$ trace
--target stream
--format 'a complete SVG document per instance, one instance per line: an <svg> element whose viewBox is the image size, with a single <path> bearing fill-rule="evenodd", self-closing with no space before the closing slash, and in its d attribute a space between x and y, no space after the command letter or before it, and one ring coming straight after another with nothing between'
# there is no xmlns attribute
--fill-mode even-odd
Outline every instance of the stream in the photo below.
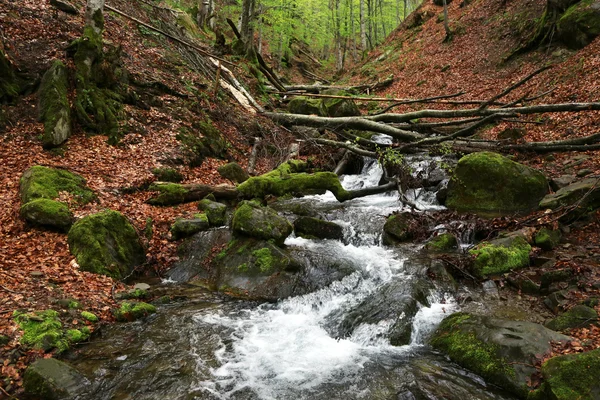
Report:
<svg viewBox="0 0 600 400"><path fill-rule="evenodd" d="M510 399L514 398L485 384L481 378L455 365L425 344L430 334L444 317L459 310L452 293L442 286L434 286L427 278L427 266L420 262L419 246L412 245L385 247L381 245L381 235L386 216L402 208L397 192L359 198L340 205L331 193L284 201L282 205L310 207L323 217L344 226L344 240L311 240L290 236L284 244L309 254L336 258L353 266L354 271L342 279L314 292L273 303L259 303L232 299L185 284L163 283L168 289L182 294L181 301L159 307L158 313L142 321L105 327L100 338L78 350L69 361L91 380L87 392L76 397L83 399L387 399ZM377 162L367 161L361 174L342 177L345 189L355 189L378 184L383 172ZM406 195L422 209L440 209L433 192L412 191ZM403 338L405 344L394 346L395 338ZM399 299L399 307L390 299Z"/></svg>

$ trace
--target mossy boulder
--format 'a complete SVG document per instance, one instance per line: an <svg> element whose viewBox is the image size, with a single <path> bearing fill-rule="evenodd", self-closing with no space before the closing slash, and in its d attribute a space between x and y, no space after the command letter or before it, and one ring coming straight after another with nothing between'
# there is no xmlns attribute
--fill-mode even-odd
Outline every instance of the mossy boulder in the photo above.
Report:
<svg viewBox="0 0 600 400"><path fill-rule="evenodd" d="M35 199L43 198L48 199L54 199L58 198L60 192L67 192L73 195L78 202L84 204L96 199L96 197L92 190L87 187L85 179L79 175L65 170L57 169L41 166L33 166L24 172L20 180L20 196L23 205Z"/></svg>
<svg viewBox="0 0 600 400"><path fill-rule="evenodd" d="M277 244L282 245L285 240L292 232L293 228L286 218L278 215L277 212L269 207L263 207L252 202L245 201L241 203L234 213L232 221L232 229L235 234L252 237L265 240L272 240Z"/></svg>
<svg viewBox="0 0 600 400"><path fill-rule="evenodd" d="M93 323L98 322L99 319L98 318L94 313L86 311L82 311L81 314L82 318L85 319L85 320Z"/></svg>
<svg viewBox="0 0 600 400"><path fill-rule="evenodd" d="M234 162L229 163L217 168L218 173L224 178L236 183L241 183L247 180L249 177L248 173L238 164Z"/></svg>
<svg viewBox="0 0 600 400"><path fill-rule="evenodd" d="M44 198L38 198L23 205L20 209L20 213L21 217L34 226L41 226L66 232L72 225L74 221L74 216L67 205L61 202Z"/></svg>
<svg viewBox="0 0 600 400"><path fill-rule="evenodd" d="M303 163L293 162L287 162L270 172L257 177L252 177L238 186L238 190L243 197L248 198L262 198L267 195L280 196L290 195L299 196L313 194L324 193L328 190L332 192L338 201L344 201L349 199L349 193L342 187L337 174L330 172L319 172L311 174L300 172L306 168Z"/></svg>
<svg viewBox="0 0 600 400"><path fill-rule="evenodd" d="M467 155L460 159L449 182L446 203L448 208L462 212L470 212L485 216L493 216L528 212L538 208L538 204L547 192L548 186L545 176L538 171L510 160L498 154L489 152L480 152Z"/></svg>
<svg viewBox="0 0 600 400"><path fill-rule="evenodd" d="M226 220L227 206L221 203L217 202L208 199L204 199L198 202L198 209L205 213L211 226L221 226L226 224Z"/></svg>
<svg viewBox="0 0 600 400"><path fill-rule="evenodd" d="M361 115L360 110L353 100L336 98L323 98L322 103L323 116L334 117L344 117L357 116ZM344 96L351 96L348 92L332 89L323 91L323 94L327 95Z"/></svg>
<svg viewBox="0 0 600 400"><path fill-rule="evenodd" d="M544 209L555 209L559 207L572 205L577 203L577 207L570 211L560 219L563 222L569 222L597 209L600 208L600 186L597 185L597 178L587 178L559 189L556 193L545 196L539 203L539 208Z"/></svg>
<svg viewBox="0 0 600 400"><path fill-rule="evenodd" d="M546 327L555 331L562 331L574 328L583 328L588 327L592 324L597 322L598 318L598 314L593 308L583 305L577 305L545 324Z"/></svg>
<svg viewBox="0 0 600 400"><path fill-rule="evenodd" d="M544 395L540 398L558 400L587 399L600 399L600 348L583 353L571 354L554 357L542 364L541 370L544 382L540 392Z"/></svg>
<svg viewBox="0 0 600 400"><path fill-rule="evenodd" d="M596 37L600 35L600 0L583 0L568 8L560 18L557 23L557 33L560 40L569 47L573 49L579 49L584 47L593 41Z"/></svg>
<svg viewBox="0 0 600 400"><path fill-rule="evenodd" d="M68 236L69 249L76 258L77 262L82 270L110 276L116 279L121 279L130 274L135 266L142 265L146 261L145 251L141 244L137 231L124 215L114 210L109 210L84 217L75 223L69 231Z"/></svg>
<svg viewBox="0 0 600 400"><path fill-rule="evenodd" d="M210 225L209 220L205 214L198 214L197 218L191 219L177 219L170 229L171 236L173 240L177 240L183 238L191 236L199 232L209 229Z"/></svg>
<svg viewBox="0 0 600 400"><path fill-rule="evenodd" d="M183 181L183 175L177 170L174 168L163 167L157 168L152 169L152 174L160 181L165 182L169 182L178 183Z"/></svg>
<svg viewBox="0 0 600 400"><path fill-rule="evenodd" d="M387 245L391 245L412 240L414 236L412 225L411 227L412 217L409 213L401 213L399 214L394 214L388 217L383 228L383 244Z"/></svg>
<svg viewBox="0 0 600 400"><path fill-rule="evenodd" d="M21 343L26 346L38 350L48 351L55 348L60 352L65 350L70 346L64 335L58 312L51 310L44 310L31 313L23 313L16 311L13 315L16 322L23 331Z"/></svg>
<svg viewBox="0 0 600 400"><path fill-rule="evenodd" d="M42 137L42 146L45 148L51 148L59 146L66 141L71 134L71 121L70 106L68 96L68 74L65 65L59 60L55 60L48 71L47 70L42 79L39 91L39 115L40 119L44 124L44 133Z"/></svg>
<svg viewBox="0 0 600 400"><path fill-rule="evenodd" d="M90 384L88 380L74 368L64 362L51 358L42 358L31 364L24 373L23 382L23 387L26 395L31 398L55 400L70 398L76 395L81 395L82 391Z"/></svg>
<svg viewBox="0 0 600 400"><path fill-rule="evenodd" d="M147 316L156 312L156 306L143 302L123 302L119 309L115 310L114 314L117 321L124 322L132 321L143 318Z"/></svg>
<svg viewBox="0 0 600 400"><path fill-rule="evenodd" d="M311 98L303 96L296 96L289 102L288 107L289 112L295 114L324 116L325 114L322 108L322 101L317 98Z"/></svg>
<svg viewBox="0 0 600 400"><path fill-rule="evenodd" d="M501 387L511 392L521 398L526 398L529 391L528 383L531 375L536 371L534 365L539 355L551 350L550 341L567 341L572 338L552 331L538 324L522 321L514 321L504 320L464 313L456 313L444 319L434 334L431 340L431 345L438 350L446 354L455 362L461 366L468 369L484 378L487 382Z"/></svg>
<svg viewBox="0 0 600 400"><path fill-rule="evenodd" d="M295 220L293 224L296 235L302 237L309 238L341 240L343 237L343 227L335 223L312 217L300 217Z"/></svg>
<svg viewBox="0 0 600 400"><path fill-rule="evenodd" d="M539 247L544 250L548 251L554 249L559 243L561 238L561 234L559 230L553 230L543 227L536 233L535 238L535 245Z"/></svg>
<svg viewBox="0 0 600 400"><path fill-rule="evenodd" d="M527 267L530 261L529 256L531 250L531 246L522 236L514 236L487 242L482 242L473 249L469 251L469 254L474 257L473 263L471 267L472 273L476 276L482 278L487 276L501 274L516 269Z"/></svg>
<svg viewBox="0 0 600 400"><path fill-rule="evenodd" d="M434 237L425 244L425 249L429 251L436 252L445 252L452 251L458 248L458 240L453 234L449 233L443 233Z"/></svg>

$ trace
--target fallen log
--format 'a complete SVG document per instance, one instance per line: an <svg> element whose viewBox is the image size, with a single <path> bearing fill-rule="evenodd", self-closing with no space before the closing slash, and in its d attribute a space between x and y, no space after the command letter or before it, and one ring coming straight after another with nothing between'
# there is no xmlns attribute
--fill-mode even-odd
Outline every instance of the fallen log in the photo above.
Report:
<svg viewBox="0 0 600 400"><path fill-rule="evenodd" d="M167 206L185 203L200 200L211 194L217 199L234 200L239 197L239 193L236 187L231 185L218 185L214 186L201 184L180 184L164 182L156 182L150 186L149 190L160 192L157 196L153 197L146 201L150 205Z"/></svg>

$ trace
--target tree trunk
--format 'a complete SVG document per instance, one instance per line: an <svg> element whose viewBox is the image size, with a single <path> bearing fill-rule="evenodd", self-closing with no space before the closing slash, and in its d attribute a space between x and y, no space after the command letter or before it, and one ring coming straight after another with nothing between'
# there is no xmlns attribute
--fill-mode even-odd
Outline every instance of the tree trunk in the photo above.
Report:
<svg viewBox="0 0 600 400"><path fill-rule="evenodd" d="M452 33L449 26L448 15L447 1L443 0L443 7L444 23L444 27L446 35L444 41L450 41L452 38Z"/></svg>
<svg viewBox="0 0 600 400"><path fill-rule="evenodd" d="M244 51L246 54L250 54L254 48L254 40L255 0L243 0L242 8L241 23L240 33Z"/></svg>
<svg viewBox="0 0 600 400"><path fill-rule="evenodd" d="M359 11L360 15L360 33L362 50L364 53L367 49L368 51L367 44L366 21L365 8L365 0L360 0L360 7Z"/></svg>

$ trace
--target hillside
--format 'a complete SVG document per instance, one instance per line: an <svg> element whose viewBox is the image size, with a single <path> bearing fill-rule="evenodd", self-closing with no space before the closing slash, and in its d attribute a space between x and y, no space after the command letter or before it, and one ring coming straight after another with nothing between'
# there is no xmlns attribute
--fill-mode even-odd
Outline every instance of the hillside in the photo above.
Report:
<svg viewBox="0 0 600 400"><path fill-rule="evenodd" d="M256 136L268 143L259 153L257 173L268 171L284 160L289 143L294 139L288 130L279 127L263 116L250 114L222 90L215 94L215 83L189 64L182 46L117 14L107 12L104 39L109 44L121 47L123 67L128 71L128 81L139 101L125 105L121 128L127 132L118 145L108 145L106 135L87 135L78 124L67 144L49 151L41 147L42 123L38 121L39 98L32 89L3 106L4 127L0 127L0 293L0 360L2 365L0 387L5 395L19 394L23 370L36 358L49 356L40 350L30 350L18 344L22 334L13 317L14 310L34 311L50 308L60 311L65 329L85 325L77 310L87 310L99 316L101 321L93 330L114 321L115 293L130 289L135 282L158 280L177 258L177 241L172 241L169 230L176 218L191 217L198 209L192 202L174 207L156 207L145 203L151 195L146 189L157 179L151 170L168 166L183 174L183 183L229 184L215 169L233 160L245 168ZM376 96L403 98L421 98L464 92L460 100L486 100L545 64L554 65L507 96L506 102L550 92L531 103L587 102L600 101L600 37L580 50L568 49L556 41L505 60L535 28L535 20L544 13L544 0L476 0L464 6L456 0L449 5L450 28L455 32L452 40L444 43L445 31L439 16L443 9L426 0L381 46L340 78L340 84L355 84L376 81L394 74L394 83ZM33 164L54 167L79 173L99 198L93 203L78 205L65 195L77 218L107 209L118 210L130 219L138 232L150 232L145 241L148 262L126 283L79 270L68 247L66 234L30 227L20 217L19 178ZM24 80L37 83L54 59L61 59L71 71L76 67L64 49L83 32L84 14L71 15L58 11L46 0L0 1L0 38L7 56ZM546 114L541 118L523 117L524 122L505 122L480 130L480 138L494 138L507 128L526 127L525 141L536 141L572 138L600 132L600 111L576 113ZM173 14L152 4L116 0L109 4L136 18L164 27L175 26L191 41L212 52L212 35L178 24ZM600 233L597 220L573 229L567 239L576 245L559 261L580 265L595 280L598 275ZM186 136L198 131L199 120L217 129L226 143L226 151L219 157L208 156L194 164ZM574 154L533 155L518 153L515 159L557 177ZM241 62L234 72L269 109L281 104L279 99L268 99L248 65ZM589 151L572 173L585 169L600 175L600 153ZM600 346L596 331L574 332L579 338L591 338L591 348ZM362 113L374 112L384 104L361 103ZM425 108L421 106L396 106L395 113ZM600 295L596 289L588 288L585 297ZM81 12L86 1L73 2ZM584 248L585 258L574 257ZM69 309L72 302L78 302L77 309Z"/></svg>

